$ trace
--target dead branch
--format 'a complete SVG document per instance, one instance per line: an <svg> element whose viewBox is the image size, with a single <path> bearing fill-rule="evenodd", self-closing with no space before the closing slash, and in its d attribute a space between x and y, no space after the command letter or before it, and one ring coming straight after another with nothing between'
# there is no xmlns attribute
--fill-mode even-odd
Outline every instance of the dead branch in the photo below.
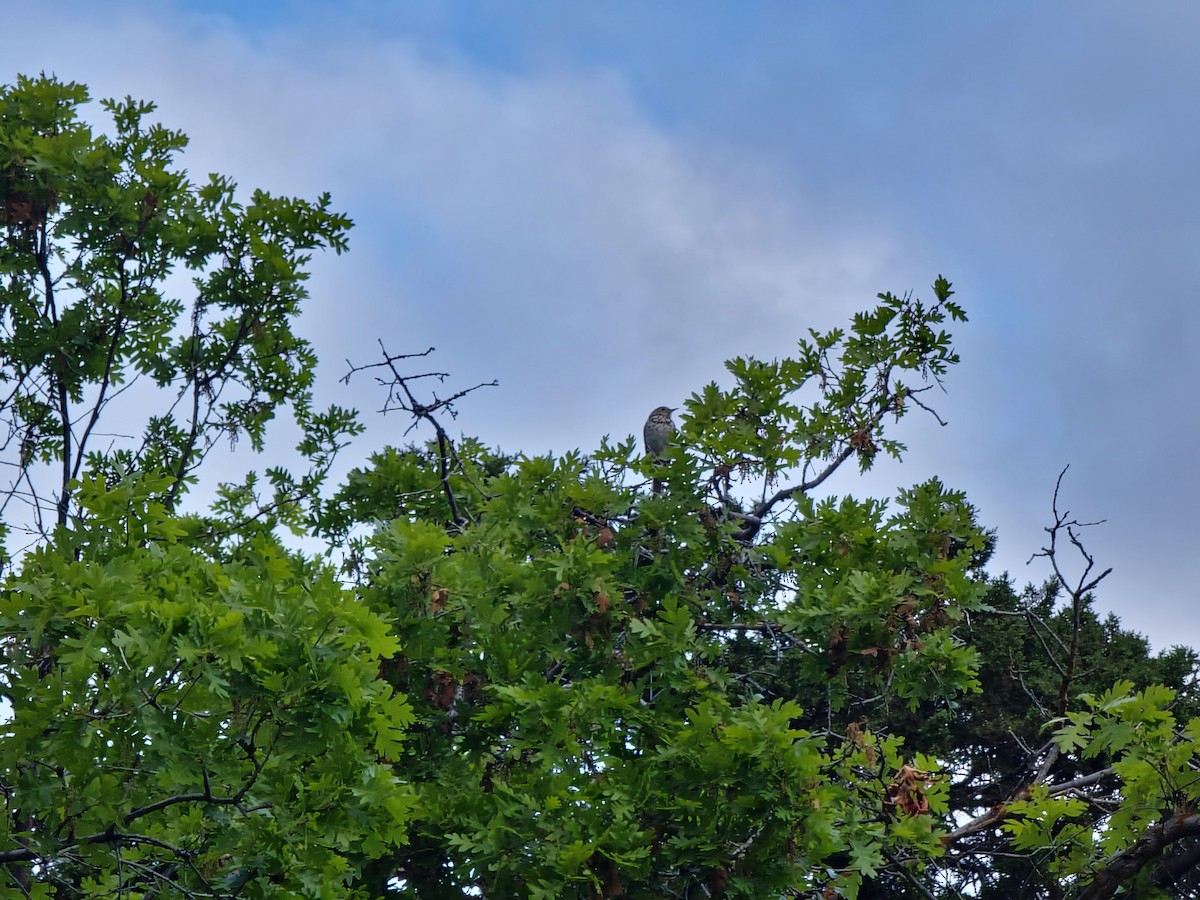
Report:
<svg viewBox="0 0 1200 900"><path fill-rule="evenodd" d="M446 398L438 398L434 392L432 402L426 403L417 399L411 386L413 382L432 377L443 383L449 374L435 371L409 375L402 374L396 366L401 361L429 356L435 350L433 346L422 352L406 354L390 354L380 338L378 341L384 361L363 366L355 366L347 360L349 371L340 381L348 385L352 376L358 372L372 369L385 368L390 374L390 380L376 375L376 382L388 389L388 395L381 412L404 411L413 416L414 421L406 431L406 436L423 421L433 426L437 440L440 482L449 507L451 520L455 527L461 527L467 520L460 509L450 481L450 474L461 465L453 442L435 414L443 411L457 419L456 401L482 387L498 386L498 380L478 384L459 391Z"/></svg>
<svg viewBox="0 0 1200 900"><path fill-rule="evenodd" d="M1070 512L1059 510L1059 495L1062 481L1070 466L1066 466L1058 475L1052 503L1053 524L1044 529L1049 535L1048 545L1032 555L1029 562L1038 557L1048 558L1057 581L1069 590L1072 607L1072 629L1065 665L1055 664L1062 675L1057 703L1057 716L1063 716L1066 712L1070 687L1076 675L1078 662L1078 648L1082 613L1089 595L1113 569L1108 568L1095 577L1088 578L1095 568L1095 559L1086 550L1079 535L1081 529L1101 524L1106 520L1083 522L1070 518ZM1063 569L1059 554L1059 544L1063 533L1083 558L1085 565L1073 588Z"/></svg>

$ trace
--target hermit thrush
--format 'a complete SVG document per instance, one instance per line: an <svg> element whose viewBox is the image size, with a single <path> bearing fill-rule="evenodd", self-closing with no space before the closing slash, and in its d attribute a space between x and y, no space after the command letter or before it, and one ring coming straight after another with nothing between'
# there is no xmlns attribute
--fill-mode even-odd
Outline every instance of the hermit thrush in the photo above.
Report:
<svg viewBox="0 0 1200 900"><path fill-rule="evenodd" d="M652 411L647 418L644 428L644 443L647 453L657 458L662 456L675 430L675 426L671 418L671 414L674 408L660 406Z"/></svg>

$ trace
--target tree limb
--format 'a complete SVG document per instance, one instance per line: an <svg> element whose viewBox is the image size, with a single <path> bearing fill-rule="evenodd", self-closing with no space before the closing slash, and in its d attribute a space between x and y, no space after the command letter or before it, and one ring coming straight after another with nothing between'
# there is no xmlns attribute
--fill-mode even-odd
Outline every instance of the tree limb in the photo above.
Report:
<svg viewBox="0 0 1200 900"><path fill-rule="evenodd" d="M1114 856L1105 866L1096 872L1089 883L1076 896L1076 900L1100 900L1114 896L1121 886L1173 842L1186 838L1200 835L1200 814L1188 812L1174 815L1151 827L1130 847Z"/></svg>
<svg viewBox="0 0 1200 900"><path fill-rule="evenodd" d="M468 520L460 508L450 480L452 470L458 467L458 458L452 440L434 413L445 409L453 419L456 415L453 405L455 401L482 387L498 386L498 380L479 384L459 391L446 399L439 399L435 394L431 403L423 403L416 398L409 385L413 380L432 377L443 382L448 375L443 372L428 372L416 375L402 375L395 364L401 360L424 357L435 351L433 346L420 353L390 355L382 340L378 340L384 358L383 362L357 367L347 361L351 370L340 380L347 384L354 373L372 368L387 368L392 376L390 382L378 378L379 383L390 387L390 393L382 411L402 410L410 413L415 418L409 432L422 421L428 422L434 429L437 441L439 468L439 480L449 508L451 521L456 528L461 527Z"/></svg>

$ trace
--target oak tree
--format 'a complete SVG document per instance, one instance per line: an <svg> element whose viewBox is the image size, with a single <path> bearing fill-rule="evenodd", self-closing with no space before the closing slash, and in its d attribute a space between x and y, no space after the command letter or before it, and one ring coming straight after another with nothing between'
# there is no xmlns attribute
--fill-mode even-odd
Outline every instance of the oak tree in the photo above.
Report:
<svg viewBox="0 0 1200 900"><path fill-rule="evenodd" d="M731 359L727 377L682 400L668 445L647 456L631 437L606 438L592 453L506 454L446 428L473 388L431 391L423 354L388 353L346 377L378 376L385 410L412 417L411 444L377 449L338 486L326 481L332 459L360 429L350 409L313 409L314 352L296 330L311 253L345 250L349 219L316 202L252 192L248 201L221 175L196 183L176 161L187 139L151 121L153 105L130 100L101 103L110 131L87 124L85 88L39 76L0 89L0 457L7 475L0 516L8 541L0 592L0 871L9 894L32 897L1026 897L1189 896L1200 851L1196 653L1178 648L1160 654L1095 610L1103 572L1056 492L1043 556L1052 580L1020 594L985 570L993 540L964 494L934 478L882 499L831 493L832 475L903 455L903 419L936 414L935 394L958 360L952 333L967 317L940 276L927 296L882 294L843 328L809 333L786 359ZM209 509L187 502L207 456L225 439L264 448L270 421L286 410L301 428L297 475L281 464L220 487Z"/></svg>

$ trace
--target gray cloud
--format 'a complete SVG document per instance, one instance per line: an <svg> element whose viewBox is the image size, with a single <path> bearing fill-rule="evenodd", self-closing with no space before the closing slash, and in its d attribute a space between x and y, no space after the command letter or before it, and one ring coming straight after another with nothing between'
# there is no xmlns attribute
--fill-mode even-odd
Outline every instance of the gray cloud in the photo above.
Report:
<svg viewBox="0 0 1200 900"><path fill-rule="evenodd" d="M1160 643L1200 642L1200 630L1178 616L1200 487L1188 458L1197 436L1197 281L1194 167L1200 140L1191 107L1200 73L1192 48L1200 20L1182 3L1135 11L1113 3L990 7L809 5L769 8L731 22L714 9L663 6L633 30L634 8L614 3L603 20L550 4L499 19L490 45L452 43L453 16L428 14L397 24L368 4L341 18L300 6L292 23L240 28L230 18L134 3L98 11L84 4L49 4L26 13L56 36L52 46L13 45L13 72L49 69L90 84L98 95L129 93L159 101L164 121L193 135L192 171L223 170L247 185L306 195L329 189L358 222L349 258L317 260L309 328L323 356L327 399L371 409L380 402L364 379L348 391L335 384L344 356L367 362L379 336L395 351L440 347L438 364L464 383L500 377L502 389L468 403L459 424L489 441L530 452L593 445L601 433L634 433L650 406L676 402L720 372L726 356L786 354L807 327L835 325L881 290L923 289L939 270L952 277L973 319L961 338L964 362L942 403L949 429L910 421L910 462L837 487L874 493L936 473L966 490L1001 536L1000 562L1021 580L1046 574L1023 563L1042 541L1055 475L1069 461L1065 504L1085 518L1110 520L1090 536L1101 563L1117 568L1100 601ZM398 440L399 422L375 423L366 443Z"/></svg>

